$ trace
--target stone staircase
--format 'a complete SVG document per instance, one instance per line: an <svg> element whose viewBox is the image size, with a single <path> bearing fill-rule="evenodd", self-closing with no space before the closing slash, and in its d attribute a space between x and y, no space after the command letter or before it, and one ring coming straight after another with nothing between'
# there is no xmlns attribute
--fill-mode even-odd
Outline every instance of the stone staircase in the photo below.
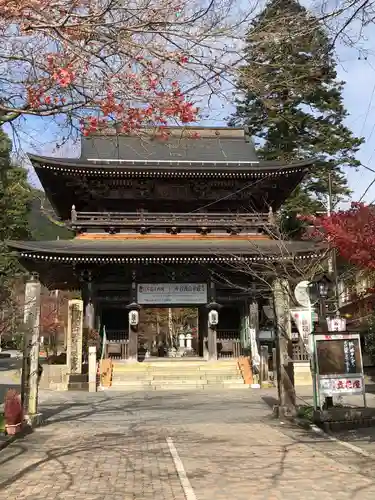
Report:
<svg viewBox="0 0 375 500"><path fill-rule="evenodd" d="M170 360L158 360L132 364L121 362L114 362L113 366L112 383L111 389L123 391L156 390L204 390L237 389L245 389L251 387L245 384L237 363L236 359L213 362L209 362L202 360L172 359Z"/></svg>

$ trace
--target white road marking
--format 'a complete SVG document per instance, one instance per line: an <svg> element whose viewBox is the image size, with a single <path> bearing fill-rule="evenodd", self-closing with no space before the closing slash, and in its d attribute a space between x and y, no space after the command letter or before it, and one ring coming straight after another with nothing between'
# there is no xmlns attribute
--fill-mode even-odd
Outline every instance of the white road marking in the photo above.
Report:
<svg viewBox="0 0 375 500"><path fill-rule="evenodd" d="M185 496L186 500L197 500L195 493L188 478L183 464L180 458L176 448L171 437L167 437L166 439L175 467L178 476Z"/></svg>
<svg viewBox="0 0 375 500"><path fill-rule="evenodd" d="M329 439L330 441L335 442L340 445L352 451L368 458L370 458L374 459L374 454L367 452L359 447L345 441L343 441L325 432L320 428L315 425L311 425L311 428L315 433L323 435Z"/></svg>

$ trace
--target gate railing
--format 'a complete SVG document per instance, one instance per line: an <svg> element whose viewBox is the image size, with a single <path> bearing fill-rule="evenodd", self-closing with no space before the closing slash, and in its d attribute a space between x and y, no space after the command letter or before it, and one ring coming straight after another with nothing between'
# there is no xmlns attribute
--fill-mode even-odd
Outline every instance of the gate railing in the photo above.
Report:
<svg viewBox="0 0 375 500"><path fill-rule="evenodd" d="M217 330L217 348L218 358L238 358L244 354L244 349L241 343L240 334L239 330Z"/></svg>
<svg viewBox="0 0 375 500"><path fill-rule="evenodd" d="M110 330L106 330L105 358L122 359L128 359L128 332L125 330L112 330L108 329Z"/></svg>
<svg viewBox="0 0 375 500"><path fill-rule="evenodd" d="M245 354L243 346L241 344L240 334L239 330L217 330L217 346L218 358L237 358ZM106 343L104 352L106 358L121 359L128 359L128 332L124 330L106 330Z"/></svg>

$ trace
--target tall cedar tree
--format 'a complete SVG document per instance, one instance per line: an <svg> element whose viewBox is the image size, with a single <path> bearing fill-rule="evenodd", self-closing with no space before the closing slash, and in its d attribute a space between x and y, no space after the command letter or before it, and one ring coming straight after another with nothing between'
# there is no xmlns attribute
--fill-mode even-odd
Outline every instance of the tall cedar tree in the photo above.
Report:
<svg viewBox="0 0 375 500"><path fill-rule="evenodd" d="M315 169L295 191L284 206L283 213L284 229L297 236L300 225L296 214L311 214L325 209L328 191L328 173L331 171L334 203L349 193L346 179L342 170L343 166L358 167L360 162L354 157L364 140L354 136L343 123L348 114L343 105L342 93L344 82L337 80L336 65L329 38L316 19L295 0L272 0L253 22L247 34L245 53L246 62L240 72L237 88L240 96L236 101L237 108L229 122L230 126L246 125L254 139L260 159L287 162L314 157L318 160Z"/></svg>
<svg viewBox="0 0 375 500"><path fill-rule="evenodd" d="M9 253L6 246L6 241L10 239L27 239L29 236L28 223L31 190L27 180L27 171L23 168L13 165L10 158L12 146L10 139L0 128L0 303L6 302L17 267L17 261Z"/></svg>

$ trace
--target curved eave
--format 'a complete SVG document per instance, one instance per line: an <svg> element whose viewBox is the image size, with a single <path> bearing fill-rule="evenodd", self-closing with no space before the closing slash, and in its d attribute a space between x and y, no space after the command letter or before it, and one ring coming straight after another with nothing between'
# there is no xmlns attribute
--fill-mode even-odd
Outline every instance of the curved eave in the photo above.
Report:
<svg viewBox="0 0 375 500"><path fill-rule="evenodd" d="M106 160L99 160L91 161L75 159L61 159L28 154L29 158L37 172L42 171L58 172L78 177L90 175L102 177L116 176L135 177L140 175L152 177L179 176L191 176L258 177L271 177L286 176L298 174L303 175L316 161L315 157L304 161L291 163L287 165L273 162L247 162L241 161L237 162L231 161L204 162L196 161L150 160L118 160L114 161Z"/></svg>
<svg viewBox="0 0 375 500"><path fill-rule="evenodd" d="M58 240L56 247L44 248L42 242L26 242L10 241L7 245L18 253L19 259L43 262L58 262L62 264L106 264L131 263L135 264L150 263L171 263L180 264L208 263L260 262L291 261L319 258L323 249L318 248L314 245L305 245L293 251L293 242L290 246L291 251L285 253L285 247L281 248L271 242L262 246L247 244L230 250L228 246L221 248L219 244L212 244L198 248L190 248L182 244L179 251L174 245L163 248L156 243L134 247L125 246L114 246L110 244L100 245L94 243L90 245L68 245L64 248L60 246L62 240ZM55 242L45 242L51 244Z"/></svg>

